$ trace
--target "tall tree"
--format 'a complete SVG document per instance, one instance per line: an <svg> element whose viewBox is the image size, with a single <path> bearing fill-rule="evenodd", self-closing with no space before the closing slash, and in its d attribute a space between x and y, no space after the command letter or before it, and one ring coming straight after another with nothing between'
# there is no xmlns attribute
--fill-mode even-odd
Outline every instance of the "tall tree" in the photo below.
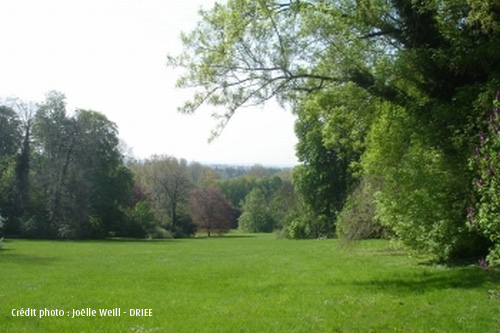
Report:
<svg viewBox="0 0 500 333"><path fill-rule="evenodd" d="M29 195L30 189L29 179L30 171L31 148L32 138L32 127L35 114L38 106L32 102L26 102L14 97L13 99L8 99L8 103L16 110L20 121L20 127L22 138L16 160L15 179L15 183L12 194L14 204L16 212L16 217L20 219L26 219L30 213L31 207Z"/></svg>
<svg viewBox="0 0 500 333"><path fill-rule="evenodd" d="M68 172L71 160L75 152L77 136L75 122L67 117L65 96L59 92L51 91L46 96L46 100L40 106L35 117L35 124L36 148L43 164L43 173L38 174L43 178L45 195L47 199L46 206L49 220L53 223L56 228L63 228L65 224L70 218L65 203L68 196L64 195L68 179Z"/></svg>
<svg viewBox="0 0 500 333"><path fill-rule="evenodd" d="M291 181L287 179L284 179L281 184L279 188L274 192L272 198L270 202L271 214L275 222L274 229L283 229L288 222L292 214L296 213L299 201L298 195L296 191L295 187Z"/></svg>
<svg viewBox="0 0 500 333"><path fill-rule="evenodd" d="M120 206L126 202L132 190L132 175L124 166L122 157L119 151L116 125L108 120L105 116L95 111L77 110L74 117L67 117L64 94L54 92L50 92L36 114L34 126L34 133L37 164L36 179L38 189L42 194L48 220L61 237L70 238L104 237L117 228L116 223L122 219Z"/></svg>
<svg viewBox="0 0 500 333"><path fill-rule="evenodd" d="M180 163L176 158L167 156L155 156L145 162L147 183L149 187L158 209L167 209L169 218L173 232L178 226L178 219L179 207L187 202L192 184L189 177L186 164Z"/></svg>
<svg viewBox="0 0 500 333"><path fill-rule="evenodd" d="M17 153L21 139L20 126L20 121L18 116L15 111L11 108L4 105L0 105L0 157L11 156Z"/></svg>
<svg viewBox="0 0 500 333"><path fill-rule="evenodd" d="M74 160L72 164L74 181L79 184L73 195L80 197L82 222L86 224L89 215L91 231L95 236L105 236L111 231L116 231L121 227L117 224L124 221L123 213L120 207L129 201L132 191L133 185L131 172L123 165L123 157L120 152L119 147L118 130L116 124L108 120L103 114L88 110L77 110L74 119L78 130L77 145Z"/></svg>
<svg viewBox="0 0 500 333"><path fill-rule="evenodd" d="M0 206L2 206L2 213L7 222L5 228L8 233L16 233L15 219L18 211L15 199L12 194L15 188L16 179L15 175L16 161L16 156L21 142L20 121L15 111L11 108L2 104L0 107Z"/></svg>

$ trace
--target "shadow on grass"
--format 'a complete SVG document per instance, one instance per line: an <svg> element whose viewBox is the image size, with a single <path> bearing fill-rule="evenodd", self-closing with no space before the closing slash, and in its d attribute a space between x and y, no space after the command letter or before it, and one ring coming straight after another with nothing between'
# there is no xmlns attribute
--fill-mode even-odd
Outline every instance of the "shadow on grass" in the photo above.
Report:
<svg viewBox="0 0 500 333"><path fill-rule="evenodd" d="M101 243L105 242L114 243L158 243L181 242L187 240L187 238L158 238L154 239L138 238L130 238L114 237L112 238L108 238L100 240L83 240L80 242L94 242Z"/></svg>
<svg viewBox="0 0 500 333"><path fill-rule="evenodd" d="M434 272L425 271L418 273L401 273L395 276L379 278L363 281L355 281L349 284L355 286L370 289L381 292L397 294L420 294L436 290L455 289L471 289L478 288L489 282L500 283L497 275L490 272L486 272L476 267L463 267Z"/></svg>
<svg viewBox="0 0 500 333"><path fill-rule="evenodd" d="M254 238L258 237L256 235L246 234L228 234L224 235L212 235L209 237L206 235L198 235L194 238L190 238L193 239L215 239L219 240L224 239L243 239Z"/></svg>
<svg viewBox="0 0 500 333"><path fill-rule="evenodd" d="M26 265L49 265L59 260L57 257L47 257L32 255L16 253L15 251L8 249L3 249L1 255L0 254L2 263L8 263Z"/></svg>
<svg viewBox="0 0 500 333"><path fill-rule="evenodd" d="M109 242L114 243L120 242L143 243L164 243L173 242L171 243L179 242L183 242L193 240L199 240L214 239L219 240L228 239L251 238L255 238L256 235L238 234L228 235L223 235L219 236L217 235L213 235L209 237L206 235L197 235L196 237L176 238L167 238L153 239L116 237L103 239L104 240L82 240L76 242Z"/></svg>

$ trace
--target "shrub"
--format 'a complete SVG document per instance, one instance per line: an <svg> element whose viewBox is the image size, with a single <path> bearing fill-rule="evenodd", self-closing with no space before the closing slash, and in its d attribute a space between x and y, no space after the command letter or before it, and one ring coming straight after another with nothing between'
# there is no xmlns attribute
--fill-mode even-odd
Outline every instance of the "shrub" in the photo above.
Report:
<svg viewBox="0 0 500 333"><path fill-rule="evenodd" d="M388 227L401 242L414 251L432 255L439 260L460 259L455 256L469 253L477 246L471 243L472 236L465 224L467 192L464 188L468 175L463 167L457 166L458 160L448 158L442 148L433 144L432 135L429 129L422 127L418 120L408 114L404 110L388 108L373 124L367 140L367 149L363 157L364 173L380 182L380 190L375 191L376 217L384 227Z"/></svg>
<svg viewBox="0 0 500 333"><path fill-rule="evenodd" d="M159 224L155 214L152 208L148 202L144 201L140 201L135 204L133 209L128 213L128 217L129 223L127 230L125 232L125 236L142 238L145 237L154 237L154 235L158 234L157 229Z"/></svg>
<svg viewBox="0 0 500 333"><path fill-rule="evenodd" d="M500 265L500 221L498 217L500 214L500 208L498 203L500 202L500 110L500 92L498 92L494 104L493 112L487 115L487 123L483 129L479 132L479 146L474 150L474 155L469 164L471 169L476 173L476 177L473 182L474 188L475 204L468 207L468 217L469 227L473 230L477 230L487 237L493 245L487 258L488 262L493 265Z"/></svg>
<svg viewBox="0 0 500 333"><path fill-rule="evenodd" d="M177 223L175 227L172 231L174 238L181 238L190 237L194 235L196 233L197 227L196 225L191 218L186 212L182 211L178 213L177 219Z"/></svg>
<svg viewBox="0 0 500 333"><path fill-rule="evenodd" d="M48 238L53 238L57 237L57 231L47 218L40 217L35 215L28 218L22 219L20 221L20 226L22 237L31 238L43 239Z"/></svg>
<svg viewBox="0 0 500 333"><path fill-rule="evenodd" d="M301 209L298 208L295 212L288 215L285 220L285 230L289 238L296 239L303 239L328 238L334 236L334 220L329 218L324 215L317 215L305 205L301 205Z"/></svg>
<svg viewBox="0 0 500 333"><path fill-rule="evenodd" d="M374 238L379 238L388 232L387 228L382 227L376 218L376 207L373 195L381 185L372 180L365 177L350 195L342 211L339 215L337 222L337 235L342 241L349 242L355 240Z"/></svg>

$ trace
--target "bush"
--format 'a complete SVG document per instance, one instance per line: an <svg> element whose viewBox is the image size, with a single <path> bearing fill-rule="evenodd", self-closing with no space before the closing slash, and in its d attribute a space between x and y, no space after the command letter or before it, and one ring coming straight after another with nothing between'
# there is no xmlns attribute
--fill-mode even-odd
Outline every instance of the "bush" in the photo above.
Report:
<svg viewBox="0 0 500 333"><path fill-rule="evenodd" d="M473 181L474 189L475 204L468 207L468 220L470 229L478 231L488 238L492 245L487 260L492 265L500 265L500 222L498 218L500 214L499 202L500 198L500 92L498 92L494 105L493 112L488 114L483 128L479 134L479 146L475 149L473 157L470 162L470 169L475 172L477 178Z"/></svg>
<svg viewBox="0 0 500 333"><path fill-rule="evenodd" d="M364 178L351 194L337 220L337 235L342 241L347 242L364 239L375 238L381 238L388 232L387 228L382 227L376 218L376 207L373 196L376 190L381 186L374 181L367 178Z"/></svg>
<svg viewBox="0 0 500 333"><path fill-rule="evenodd" d="M45 218L41 218L37 216L31 216L31 217L20 220L20 225L22 237L39 239L54 238L57 236L57 232L52 224Z"/></svg>
<svg viewBox="0 0 500 333"><path fill-rule="evenodd" d="M172 232L174 238L181 238L190 237L194 235L196 233L197 227L196 225L187 213L183 212L179 212L178 216L177 217L177 224Z"/></svg>
<svg viewBox="0 0 500 333"><path fill-rule="evenodd" d="M169 230L166 230L166 229L159 226L158 226L147 236L150 238L160 238L167 239L174 238L174 234Z"/></svg>
<svg viewBox="0 0 500 333"><path fill-rule="evenodd" d="M367 139L367 149L363 157L364 173L380 182L380 190L375 191L376 216L382 225L390 229L401 242L414 251L432 255L439 260L459 259L456 255L469 253L476 248L477 243L471 244L471 235L465 223L466 217L467 183L468 175L465 166L458 166L459 159L450 159L441 148L433 144L431 131L420 125L419 121L402 110L387 109L375 122Z"/></svg>
<svg viewBox="0 0 500 333"><path fill-rule="evenodd" d="M133 209L129 211L128 216L128 225L126 229L123 236L143 238L146 237L152 237L158 233L159 224L155 214L150 204L145 201L140 201L136 203Z"/></svg>
<svg viewBox="0 0 500 333"><path fill-rule="evenodd" d="M289 238L296 239L305 239L328 238L334 236L334 223L335 221L323 215L319 215L315 214L309 209L302 204L302 210L297 209L296 213L291 213L285 220L285 230Z"/></svg>

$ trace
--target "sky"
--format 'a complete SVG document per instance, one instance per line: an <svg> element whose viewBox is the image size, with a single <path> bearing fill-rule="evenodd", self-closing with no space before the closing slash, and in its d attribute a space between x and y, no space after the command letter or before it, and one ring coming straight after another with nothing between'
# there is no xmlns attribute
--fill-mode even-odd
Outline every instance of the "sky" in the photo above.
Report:
<svg viewBox="0 0 500 333"><path fill-rule="evenodd" d="M0 7L0 98L17 97L25 101L43 102L48 91L55 90L65 94L69 111L79 108L99 111L117 124L120 138L128 145L136 158L147 158L154 154L164 154L204 163L248 165L259 164L270 166L292 166L298 163L295 154L294 115L272 102L264 106L239 110L230 121L221 136L208 143L211 131L217 123L209 116L212 110L203 107L193 115L179 114L176 109L190 97L189 92L174 87L180 70L166 67L166 55L178 55L182 49L179 33L192 31L199 18L197 13L200 7L208 10L213 4L213 0L49 0L1 0Z"/></svg>

